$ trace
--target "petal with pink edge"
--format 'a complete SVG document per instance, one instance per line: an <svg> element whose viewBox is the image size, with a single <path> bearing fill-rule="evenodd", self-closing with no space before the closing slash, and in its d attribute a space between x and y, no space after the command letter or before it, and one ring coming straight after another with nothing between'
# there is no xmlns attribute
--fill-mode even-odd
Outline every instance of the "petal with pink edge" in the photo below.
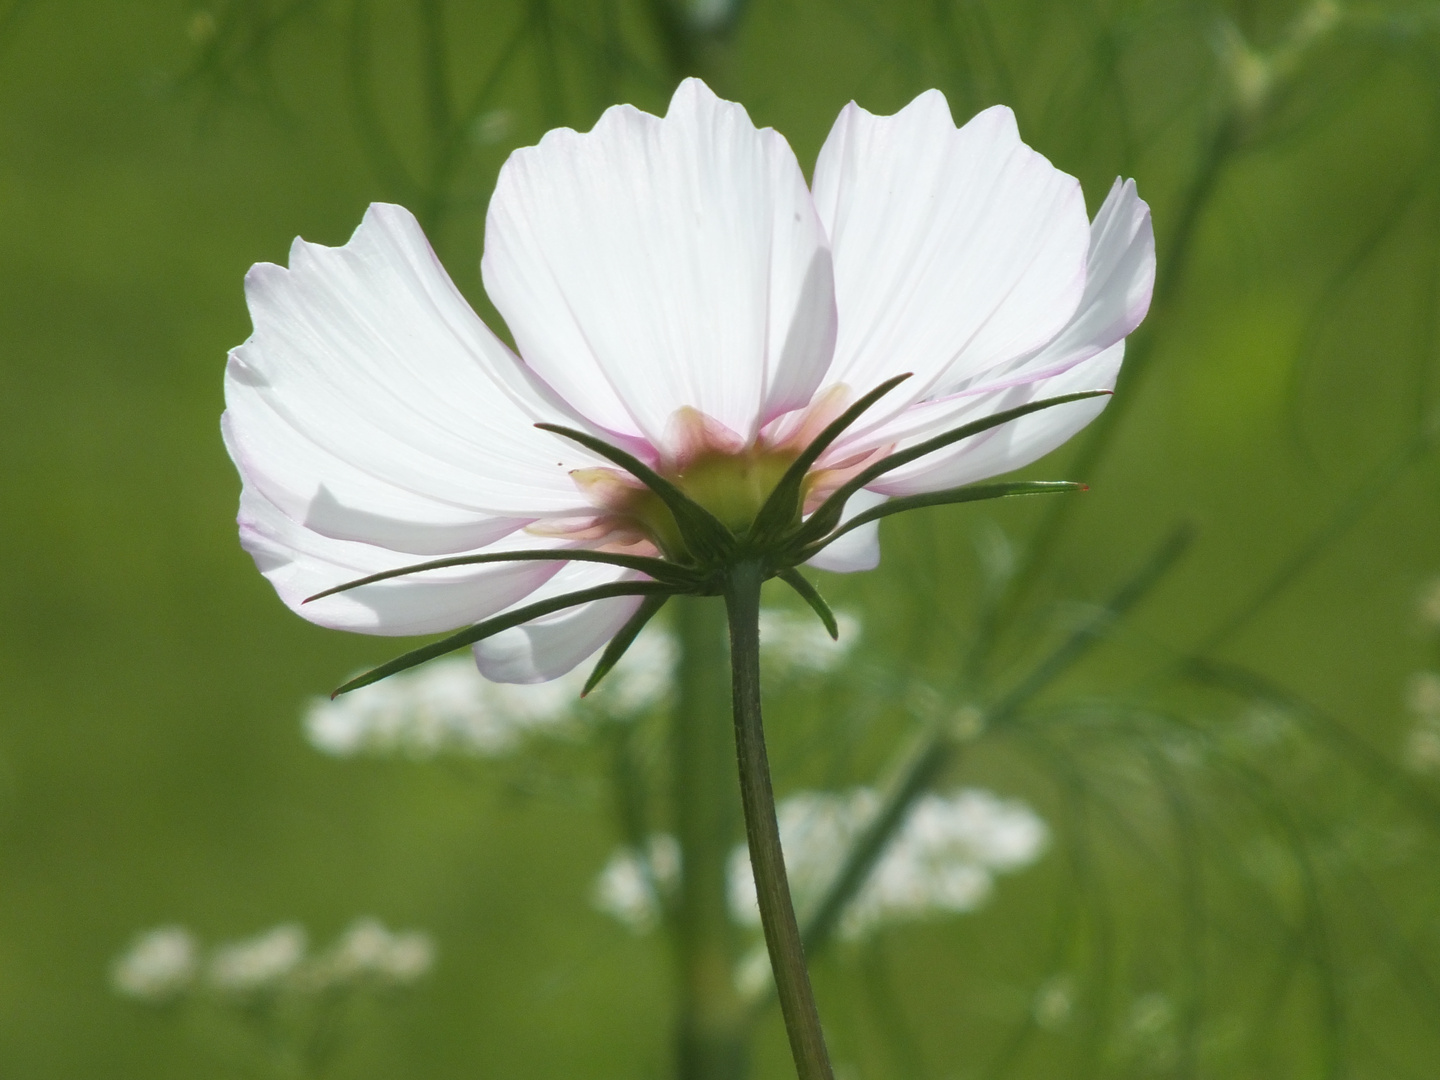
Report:
<svg viewBox="0 0 1440 1080"><path fill-rule="evenodd" d="M1108 395L1046 408L986 431L890 472L871 485L872 490L895 496L943 490L1001 475L1029 464L1062 445L1091 422L1107 406ZM1054 377L971 397L973 418L986 416L1033 401L1091 390L1112 390L1119 373L1125 347L1123 341ZM966 417L950 415L948 428L967 423ZM940 428L928 434L940 434Z"/></svg>
<svg viewBox="0 0 1440 1080"><path fill-rule="evenodd" d="M1001 106L985 110L957 130L943 94L932 89L893 116L877 117L852 103L843 110L821 152L815 171L815 201L830 238L834 257L839 330L829 382L842 382L862 392L905 370L917 374L868 416L864 428L871 428L914 401L939 395L1034 352L1055 336L1075 312L1085 286L1089 227L1079 183L1020 141L1013 113Z"/></svg>
<svg viewBox="0 0 1440 1080"><path fill-rule="evenodd" d="M791 148L773 129L756 130L742 106L720 100L700 80L682 82L663 120L625 105L610 108L588 134L562 128L510 156L501 172L487 218L483 272L487 292L508 323L527 366L590 420L613 432L663 446L669 420L682 406L696 409L749 441L764 423L809 401L831 358L835 328L832 270L825 236Z"/></svg>

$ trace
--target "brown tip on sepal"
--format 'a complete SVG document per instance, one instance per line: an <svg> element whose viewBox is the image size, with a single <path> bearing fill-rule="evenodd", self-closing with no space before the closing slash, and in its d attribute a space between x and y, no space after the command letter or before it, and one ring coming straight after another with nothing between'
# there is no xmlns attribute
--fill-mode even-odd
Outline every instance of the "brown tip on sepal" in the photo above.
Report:
<svg viewBox="0 0 1440 1080"><path fill-rule="evenodd" d="M1091 490L1090 484L1081 482L1078 486L1078 490L1082 492L1087 492Z"/></svg>

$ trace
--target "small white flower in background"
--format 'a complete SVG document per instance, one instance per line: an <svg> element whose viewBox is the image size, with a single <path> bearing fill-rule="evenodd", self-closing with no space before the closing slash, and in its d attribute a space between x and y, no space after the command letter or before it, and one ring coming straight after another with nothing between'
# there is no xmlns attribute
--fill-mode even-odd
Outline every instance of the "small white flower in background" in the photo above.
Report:
<svg viewBox="0 0 1440 1080"><path fill-rule="evenodd" d="M1175 1033L1176 1009L1169 996L1160 992L1149 992L1139 996L1132 1002L1124 1025L1118 1033L1118 1049L1147 1061L1152 1068L1172 1063L1175 1050Z"/></svg>
<svg viewBox="0 0 1440 1080"><path fill-rule="evenodd" d="M989 895L995 874L1017 870L1037 860L1049 839L1046 825L1023 801L1002 799L985 790L968 789L949 796L930 794L918 801L842 916L838 929L842 937L854 939L883 924L976 909ZM786 866L798 908L815 899L838 869L837 860L879 807L879 797L872 789L860 788L842 794L805 791L782 801L777 809ZM759 914L748 851L741 845L731 854L729 883L731 911L737 922L758 927Z"/></svg>
<svg viewBox="0 0 1440 1080"><path fill-rule="evenodd" d="M672 690L678 649L673 635L660 625L650 624L639 636L602 684L582 701L579 696L587 675L579 669L544 684L505 684L486 681L464 657L444 658L335 699L314 698L303 716L307 740L318 750L334 756L397 753L423 759L450 752L492 757L512 752L526 736L556 729L575 717L602 715L617 719L635 718L663 702ZM831 671L849 655L861 636L859 618L845 611L835 612L840 638L834 641L810 612L765 608L760 617L762 658L774 677L783 678Z"/></svg>
<svg viewBox="0 0 1440 1080"><path fill-rule="evenodd" d="M597 877L592 898L595 907L637 933L648 933L659 923L661 899L656 893L667 894L679 883L681 871L681 849L677 839L667 834L656 834L649 839L647 851L643 854L626 847L615 852Z"/></svg>
<svg viewBox="0 0 1440 1080"><path fill-rule="evenodd" d="M481 677L472 662L462 657L445 658L335 699L314 698L304 717L305 734L314 747L328 754L345 757L363 753L402 753L422 759L451 751L491 757L511 752L528 735L555 729L585 710L624 718L641 714L662 700L671 688L675 656L674 639L660 627L647 627L602 684L582 703L580 697L586 674L577 670L550 682L535 684L496 684Z"/></svg>
<svg viewBox="0 0 1440 1080"><path fill-rule="evenodd" d="M477 117L471 126L470 133L472 140L479 145L491 145L499 143L505 139L514 127L514 115L511 110L502 108L485 111Z"/></svg>
<svg viewBox="0 0 1440 1080"><path fill-rule="evenodd" d="M1440 773L1440 672L1422 671L1412 675L1406 694L1406 706L1415 715L1416 723L1407 736L1404 751L1406 765L1415 772L1430 774Z"/></svg>
<svg viewBox="0 0 1440 1080"><path fill-rule="evenodd" d="M155 1005L177 998L192 986L199 968L199 949L193 936L182 926L166 926L149 931L138 937L128 950L115 961L111 971L111 983L116 993Z"/></svg>
<svg viewBox="0 0 1440 1080"><path fill-rule="evenodd" d="M892 117L845 106L818 156L811 188L786 140L693 78L683 81L663 119L624 105L608 109L588 134L562 128L508 157L488 209L482 267L485 289L518 345L513 352L468 307L406 209L376 203L343 247L295 242L287 267L258 263L245 280L254 333L229 356L223 436L242 479L240 539L288 607L321 626L382 635L421 635L473 625L505 611L597 586L629 587L640 570L572 559L455 564L306 600L341 584L435 559L538 549L676 557L667 511L607 457L535 424L557 424L624 448L737 530L749 527L766 492L750 478L757 463L778 475L832 418L882 383L910 374L827 447L806 476L807 513L872 461L1006 411L1073 394L1105 394L1115 385L1128 335L1147 313L1155 268L1150 213L1131 182L1117 180L1091 221L1079 183L1022 142L1011 110L995 105L957 127L943 94L928 90ZM1028 414L882 473L847 500L851 516L898 496L934 493L1015 470L1054 450L1099 415L1107 398L1097 395ZM472 646L479 669L496 682L543 682L569 671L621 630L642 600L621 594L532 619ZM874 568L880 557L875 520L810 556L810 565L843 573ZM693 0L693 18L722 18L727 4Z"/></svg>
<svg viewBox="0 0 1440 1080"><path fill-rule="evenodd" d="M211 956L206 971L207 981L212 988L229 993L244 994L274 991L304 962L307 945L306 931L298 924L283 924L251 938L218 947Z"/></svg>
<svg viewBox="0 0 1440 1080"><path fill-rule="evenodd" d="M409 985L430 972L434 962L434 944L428 935L418 931L392 932L377 918L361 918L351 925L331 948L315 961L318 977L331 984L368 980L387 985Z"/></svg>
<svg viewBox="0 0 1440 1080"><path fill-rule="evenodd" d="M811 612L767 608L761 610L759 624L762 659L778 675L829 672L838 666L850 653L859 640L860 622L855 616L843 611L834 612L840 636L834 640Z"/></svg>
<svg viewBox="0 0 1440 1080"><path fill-rule="evenodd" d="M319 750L339 757L368 753L402 752L421 759L452 750L493 757L513 749L525 733L562 723L578 696L578 689L563 681L523 686L496 684L482 679L468 660L452 656L333 700L314 698L304 718L308 740Z"/></svg>
<svg viewBox="0 0 1440 1080"><path fill-rule="evenodd" d="M661 626L652 623L646 627L602 683L585 699L588 705L616 718L635 717L653 708L666 699L673 689L675 667L678 659L678 646L673 635ZM578 672L572 677L572 686L583 686L584 680Z"/></svg>
<svg viewBox="0 0 1440 1080"><path fill-rule="evenodd" d="M1435 578L1422 590L1418 606L1418 614L1423 623L1433 629L1440 630L1440 578Z"/></svg>
<svg viewBox="0 0 1440 1080"><path fill-rule="evenodd" d="M1429 671L1423 671L1412 674L1407 693L1407 706L1417 717L1429 720L1440 721L1440 673Z"/></svg>
<svg viewBox="0 0 1440 1080"><path fill-rule="evenodd" d="M1044 1030L1057 1031L1064 1027L1073 1016L1075 1003L1075 992L1073 979L1068 974L1060 974L1047 979L1037 990L1032 1007L1033 1016L1037 1025Z"/></svg>
<svg viewBox="0 0 1440 1080"><path fill-rule="evenodd" d="M298 924L282 924L248 939L217 945L204 966L204 986L237 1004L258 997L283 994L303 997L333 990L407 986L417 981L432 970L436 951L429 935L419 931L392 932L378 919L367 917L356 920L329 949L317 955L307 955L307 934ZM201 969L199 943L185 928L171 925L142 934L112 965L111 982L117 993L154 1005L169 1002L196 988Z"/></svg>

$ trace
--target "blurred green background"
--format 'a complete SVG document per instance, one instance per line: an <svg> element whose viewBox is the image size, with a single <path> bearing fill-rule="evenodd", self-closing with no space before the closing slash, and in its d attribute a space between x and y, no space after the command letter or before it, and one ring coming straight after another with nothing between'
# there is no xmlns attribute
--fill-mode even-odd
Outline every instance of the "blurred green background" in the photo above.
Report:
<svg viewBox="0 0 1440 1080"><path fill-rule="evenodd" d="M843 1077L1433 1077L1440 1059L1440 793L1406 686L1440 662L1440 623L1421 618L1421 599L1440 575L1436 301L1440 294L1440 5L942 0L753 0L747 5L588 0L9 1L0 16L0 1075L19 1078L271 1075L180 1013L144 1009L109 989L109 963L141 929L178 921L211 942L297 919L327 941L359 914L432 933L439 959L429 980L360 1016L329 1075L349 1077L659 1077L671 1072L672 973L662 937L633 937L590 907L591 882L620 838L609 811L604 750L581 731L496 762L335 761L306 745L299 720L305 701L395 645L316 629L286 611L237 545L238 481L218 438L223 355L249 333L240 280L253 261L284 261L291 237L341 244L377 198L415 208L456 281L493 323L477 274L484 206L505 153L559 124L585 128L615 100L661 112L677 77L695 70L789 138L807 171L838 109L850 99L883 113L938 85L960 120L996 101L1015 107L1025 139L1083 182L1093 212L1116 174L1134 176L1155 213L1162 272L1159 294L1102 431L1027 471L1093 484L1075 505L946 508L887 522L880 570L820 584L864 620L863 665L941 689L950 705L998 700L1068 640L1077 657L1006 726L970 742L945 777L1028 800L1052 825L1052 849L977 913L908 926L816 958L817 993ZM769 717L779 791L871 783L914 729L902 695L876 696L858 722L834 723L853 695L842 672L825 692L776 696ZM1104 607L1181 522L1195 538L1123 615ZM788 1076L783 1034L772 1010L759 1029L755 1075ZM1068 1024L1036 1021L1037 996L1062 984L1074 1003Z"/></svg>

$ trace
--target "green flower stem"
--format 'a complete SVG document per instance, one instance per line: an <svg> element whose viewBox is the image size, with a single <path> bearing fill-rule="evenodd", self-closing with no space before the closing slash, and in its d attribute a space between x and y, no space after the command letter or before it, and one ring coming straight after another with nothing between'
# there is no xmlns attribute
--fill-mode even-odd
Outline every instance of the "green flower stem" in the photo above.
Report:
<svg viewBox="0 0 1440 1080"><path fill-rule="evenodd" d="M799 1080L833 1080L791 897L782 852L762 724L759 658L759 609L763 570L757 562L740 562L727 571L724 594L730 630L733 714L742 803L763 928L779 999Z"/></svg>
<svg viewBox="0 0 1440 1080"><path fill-rule="evenodd" d="M828 945L839 917L864 881L915 803L948 770L967 742L982 730L997 730L1012 722L1030 702L1105 638L1106 634L1160 583L1189 547L1194 531L1186 524L1169 533L1145 563L1110 598L1048 654L1012 690L989 707L971 716L970 730L957 730L953 723L936 723L902 754L884 788L881 805L865 830L853 841L841 859L837 871L808 918L802 937L803 946L816 953ZM757 1016L769 1003L768 990L750 1000L751 1014Z"/></svg>
<svg viewBox="0 0 1440 1080"><path fill-rule="evenodd" d="M677 693L671 738L674 829L682 854L682 876L671 914L679 999L676 1020L676 1074L679 1080L741 1080L748 1070L750 1023L734 982L735 932L728 915L726 880L728 856L739 830L738 791L725 701L728 659L725 611L716 598L680 597L670 602L679 647Z"/></svg>

